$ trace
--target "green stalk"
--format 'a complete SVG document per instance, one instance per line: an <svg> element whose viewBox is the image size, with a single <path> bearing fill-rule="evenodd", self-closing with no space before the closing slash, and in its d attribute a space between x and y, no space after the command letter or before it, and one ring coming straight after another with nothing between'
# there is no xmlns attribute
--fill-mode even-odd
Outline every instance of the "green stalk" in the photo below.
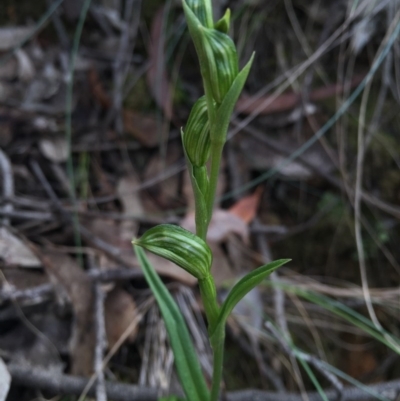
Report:
<svg viewBox="0 0 400 401"><path fill-rule="evenodd" d="M225 334L216 344L212 344L213 356L213 370L212 385L210 397L210 401L218 401L220 389L220 385L222 380L223 364L224 354L224 350Z"/></svg>
<svg viewBox="0 0 400 401"><path fill-rule="evenodd" d="M212 216L218 180L223 149L224 143L221 143L212 141L211 148L211 163L209 183L209 190L206 198L206 202L209 219L208 220L208 224L209 224Z"/></svg>
<svg viewBox="0 0 400 401"><path fill-rule="evenodd" d="M204 4L206 9L207 19L207 24L208 28L213 28L214 25L213 14L212 4L211 0L204 0Z"/></svg>
<svg viewBox="0 0 400 401"><path fill-rule="evenodd" d="M207 225L202 223L202 222L199 224L197 224L197 220L198 220L196 217L196 235L198 236L205 241L206 241L207 229Z"/></svg>
<svg viewBox="0 0 400 401"><path fill-rule="evenodd" d="M216 288L214 278L210 275L204 279L198 281L200 292L206 315L208 323L208 328L209 334L213 332L218 319L219 313L219 307L217 301Z"/></svg>
<svg viewBox="0 0 400 401"><path fill-rule="evenodd" d="M212 130L215 123L216 115L216 111L217 107L214 102L211 89L209 83L203 77L203 84L205 92L205 95L207 103L208 112L209 116L210 128Z"/></svg>

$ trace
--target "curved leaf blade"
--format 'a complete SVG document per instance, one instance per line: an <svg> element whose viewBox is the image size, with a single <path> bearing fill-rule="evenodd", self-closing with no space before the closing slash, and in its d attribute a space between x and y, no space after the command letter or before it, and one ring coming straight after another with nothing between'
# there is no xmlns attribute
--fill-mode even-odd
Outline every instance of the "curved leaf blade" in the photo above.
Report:
<svg viewBox="0 0 400 401"><path fill-rule="evenodd" d="M221 308L215 330L210 337L211 341L215 343L219 341L219 337L223 335L226 321L231 312L240 300L249 292L260 283L269 275L278 268L292 260L290 259L281 259L272 262L266 265L264 265L251 272L242 278L232 289L225 300Z"/></svg>
<svg viewBox="0 0 400 401"><path fill-rule="evenodd" d="M176 303L148 260L143 249L138 246L134 246L135 252L137 256L145 277L155 297L164 320L175 359L175 363L180 381L188 400L195 401L204 401L209 399L209 393L198 359L196 352L185 321Z"/></svg>
<svg viewBox="0 0 400 401"><path fill-rule="evenodd" d="M182 268L197 278L202 279L206 277L209 273L212 261L212 251L203 239L187 230L175 225L167 224L160 224L148 230L139 238L132 241L135 245L140 246L147 250L175 263Z"/></svg>
<svg viewBox="0 0 400 401"><path fill-rule="evenodd" d="M254 52L252 56L243 69L239 73L234 80L229 90L226 94L222 102L217 111L215 125L210 133L211 139L212 142L225 143L226 139L226 135L233 110L235 105L247 79L249 73L254 59Z"/></svg>
<svg viewBox="0 0 400 401"><path fill-rule="evenodd" d="M207 102L205 96L201 96L196 102L192 108L186 126L181 132L182 140L185 151L192 165L197 167L201 167L205 165L209 159L211 142L210 140Z"/></svg>

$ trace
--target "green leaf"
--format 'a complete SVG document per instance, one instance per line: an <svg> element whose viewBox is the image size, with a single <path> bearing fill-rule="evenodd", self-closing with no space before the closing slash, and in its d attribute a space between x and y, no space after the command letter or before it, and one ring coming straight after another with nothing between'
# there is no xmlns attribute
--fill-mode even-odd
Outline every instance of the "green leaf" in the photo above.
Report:
<svg viewBox="0 0 400 401"><path fill-rule="evenodd" d="M208 82L214 99L218 104L222 103L232 84L239 72L238 67L238 58L235 46L231 38L226 34L214 29L201 28L203 33L201 36L204 55L204 59L200 59L200 64L205 64L202 69L205 73L205 78Z"/></svg>
<svg viewBox="0 0 400 401"><path fill-rule="evenodd" d="M209 159L211 142L210 139L210 128L206 98L203 96L198 99L192 108L186 125L182 133L182 139L184 148L188 158L193 166L200 167L205 165Z"/></svg>
<svg viewBox="0 0 400 401"><path fill-rule="evenodd" d="M203 279L209 275L212 261L212 251L203 239L187 230L175 225L167 224L161 224L146 231L141 238L131 241L136 245L140 246L175 263L198 279Z"/></svg>
<svg viewBox="0 0 400 401"><path fill-rule="evenodd" d="M196 15L188 5L187 2L184 0L182 2L186 19L190 34L193 40L199 59L204 61L205 60L202 47L202 34L203 36L202 29L203 25ZM200 61L200 66L202 69L202 64ZM203 74L203 69L202 72Z"/></svg>
<svg viewBox="0 0 400 401"><path fill-rule="evenodd" d="M225 13L223 17L215 23L214 28L219 31L227 34L229 31L230 23L230 19L231 13L229 8L228 8Z"/></svg>
<svg viewBox="0 0 400 401"><path fill-rule="evenodd" d="M175 364L180 381L188 400L193 401L205 401L209 399L209 393L199 362L195 349L184 319L176 303L148 260L142 248L135 246L134 249L146 279L155 297L158 304L165 323L175 360Z"/></svg>
<svg viewBox="0 0 400 401"><path fill-rule="evenodd" d="M219 107L217 111L215 125L210 133L212 142L225 143L226 139L226 135L228 128L231 116L233 112L234 107L247 79L254 57L254 52L249 61L238 75L237 75L223 101Z"/></svg>
<svg viewBox="0 0 400 401"><path fill-rule="evenodd" d="M219 342L220 338L224 336L225 324L228 317L234 308L241 299L275 270L284 264L288 263L291 259L281 259L272 262L266 265L262 266L251 272L241 279L232 289L225 300L220 310L215 330L210 336L210 340L215 344Z"/></svg>

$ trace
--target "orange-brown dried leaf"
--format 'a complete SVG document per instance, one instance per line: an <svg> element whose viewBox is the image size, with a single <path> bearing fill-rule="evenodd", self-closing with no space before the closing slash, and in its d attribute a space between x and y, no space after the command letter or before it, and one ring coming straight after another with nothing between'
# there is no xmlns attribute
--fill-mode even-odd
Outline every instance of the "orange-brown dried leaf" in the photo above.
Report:
<svg viewBox="0 0 400 401"><path fill-rule="evenodd" d="M278 96L270 95L262 96L254 95L256 96L243 95L240 97L236 105L235 110L240 113L249 114L254 113L266 115L278 113L290 110L298 106L301 99L301 94L291 92L289 93L285 93ZM319 88L316 89L310 93L309 99L314 102L342 94L345 88L352 88L356 86L361 82L365 75L356 75L348 85L338 84L334 84Z"/></svg>
<svg viewBox="0 0 400 401"><path fill-rule="evenodd" d="M41 251L35 247L36 255L41 261L47 273L61 285L67 293L72 305L74 314L74 319L70 344L71 366L71 373L75 375L88 376L92 374L95 342L95 335L93 317L94 294L92 284L86 273L82 270L74 259L67 255L50 250Z"/></svg>
<svg viewBox="0 0 400 401"><path fill-rule="evenodd" d="M229 210L230 213L238 217L248 224L255 218L260 201L262 193L262 187L258 187L253 194L247 196L243 198L234 204Z"/></svg>
<svg viewBox="0 0 400 401"><path fill-rule="evenodd" d="M109 96L104 87L96 70L93 67L89 69L88 75L88 79L91 91L95 99L103 108L107 109L111 107L111 101Z"/></svg>
<svg viewBox="0 0 400 401"><path fill-rule="evenodd" d="M156 147L159 143L159 138L158 133L159 125L155 117L149 115L145 115L141 113L131 110L124 110L123 114L125 131L139 141L143 146L150 147Z"/></svg>
<svg viewBox="0 0 400 401"><path fill-rule="evenodd" d="M137 309L136 304L130 294L124 290L118 287L116 287L107 294L105 301L105 319L106 333L108 342L108 346L110 349L115 345L130 326L137 314ZM127 342L132 342L135 340L138 330L138 326L134 326L127 337Z"/></svg>

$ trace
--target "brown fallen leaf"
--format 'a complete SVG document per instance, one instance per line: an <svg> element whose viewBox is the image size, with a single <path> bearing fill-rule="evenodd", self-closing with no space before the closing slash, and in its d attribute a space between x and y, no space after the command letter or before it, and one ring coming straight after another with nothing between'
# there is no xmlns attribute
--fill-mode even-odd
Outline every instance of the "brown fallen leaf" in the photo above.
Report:
<svg viewBox="0 0 400 401"><path fill-rule="evenodd" d="M262 170L262 171L279 167L279 174L282 176L302 180L309 179L315 174L314 170L305 166L296 159L289 164L283 163L287 161L288 155L294 152L305 143L305 139L301 141L297 140L291 132L277 139L258 131L256 136L239 133L235 138L235 145L239 148L251 169ZM328 173L335 169L335 165L324 149L319 143L315 143L311 147L304 151L303 156L311 164L317 167L321 172ZM274 149L285 149L285 152L280 153ZM265 135L265 141L262 140Z"/></svg>
<svg viewBox="0 0 400 401"><path fill-rule="evenodd" d="M366 338L357 334L347 333L344 336L344 340L348 343L351 348L346 350L341 359L343 362L342 370L355 379L360 379L364 376L376 370L379 365L379 362L373 350L369 348Z"/></svg>
<svg viewBox="0 0 400 401"><path fill-rule="evenodd" d="M88 79L91 91L95 100L105 109L109 109L111 105L111 100L103 85L95 68L92 66L89 70L88 75Z"/></svg>
<svg viewBox="0 0 400 401"><path fill-rule="evenodd" d="M173 174L148 188L147 190L141 192L140 194L143 206L147 214L157 213L182 206L178 197L180 185L180 178L178 174ZM143 183L150 181L164 173L166 169L175 165L182 157L182 151L181 144L174 141L168 145L168 151L164 160L159 153L155 154L148 162L143 179Z"/></svg>
<svg viewBox="0 0 400 401"><path fill-rule="evenodd" d="M236 202L233 206L229 208L229 212L238 217L242 220L247 224L251 223L254 218L255 218L261 197L262 193L262 186L258 186L254 193L243 198Z"/></svg>
<svg viewBox="0 0 400 401"><path fill-rule="evenodd" d="M266 115L271 114L278 113L290 110L296 107L299 103L301 99L300 94L291 92L292 93L285 93L278 96L270 95L258 97L260 96L242 95L239 99L235 108L238 113L249 114L254 113ZM348 87L352 88L356 86L364 79L365 75L355 75L349 85L335 84L330 85L313 90L310 94L309 99L314 102L339 95L343 92L344 88Z"/></svg>
<svg viewBox="0 0 400 401"><path fill-rule="evenodd" d="M32 271L31 269L21 269L13 267L7 268L2 267L1 271L6 279L8 285L10 285L12 289L19 290L23 290L33 288L45 284L49 283L49 279L47 275L36 270Z"/></svg>
<svg viewBox="0 0 400 401"><path fill-rule="evenodd" d="M207 241L216 243L220 243L226 240L230 234L236 234L241 238L244 243L248 242L249 232L247 224L239 217L227 210L219 209L214 210L207 235ZM194 233L195 233L195 229L194 212L189 212L180 223L182 227Z"/></svg>
<svg viewBox="0 0 400 401"><path fill-rule="evenodd" d="M125 131L136 139L144 146L152 148L158 146L159 142L159 136L158 132L159 128L159 123L156 118L152 115L146 115L142 113L132 110L124 109L123 115Z"/></svg>
<svg viewBox="0 0 400 401"><path fill-rule="evenodd" d="M18 66L16 58L12 58L0 64L0 80L12 80L17 76L18 70Z"/></svg>
<svg viewBox="0 0 400 401"><path fill-rule="evenodd" d="M178 281L186 285L191 286L195 285L197 283L197 279L184 270L180 267L173 263L163 258L153 254L147 253L148 258L154 267L158 274Z"/></svg>
<svg viewBox="0 0 400 401"><path fill-rule="evenodd" d="M32 268L39 267L41 264L40 260L39 260L28 246L15 235L6 227L0 227L0 258L2 258L7 265L17 265Z"/></svg>
<svg viewBox="0 0 400 401"><path fill-rule="evenodd" d="M234 282L237 275L235 269L233 269L227 254L226 254L221 246L221 244L217 243L210 242L209 245L212 251L213 255L213 261L211 269L211 273L213 276L217 288L225 287L226 283Z"/></svg>
<svg viewBox="0 0 400 401"><path fill-rule="evenodd" d="M134 264L131 240L133 233L131 237L123 237L121 226L119 222L98 218L93 218L82 221L85 227L96 237L102 240L118 251L118 257L124 261L125 265L133 268ZM98 266L101 269L111 269L119 267L119 263L114 260L105 254L101 254L99 257ZM123 235L127 236L128 232Z"/></svg>
<svg viewBox="0 0 400 401"><path fill-rule="evenodd" d="M64 288L71 302L74 314L74 319L70 343L71 373L75 375L88 376L92 374L95 342L95 337L93 317L94 294L92 284L89 278L86 274L79 266L74 259L65 254L59 253L48 249L40 250L36 247L36 256L40 259L47 274L60 285Z"/></svg>
<svg viewBox="0 0 400 401"><path fill-rule="evenodd" d="M131 295L121 288L116 287L107 294L105 301L105 323L109 350L113 347L131 324L137 314L136 305ZM138 327L136 327L129 335L127 339L129 342L133 342L137 336Z"/></svg>
<svg viewBox="0 0 400 401"><path fill-rule="evenodd" d="M140 181L136 174L132 173L130 175L120 179L117 185L117 193L122 206L124 215L129 216L139 216L144 214L144 210L139 193L136 189L140 186ZM137 235L137 232L139 225L138 221L129 218L122 221L120 225L120 235L122 240L131 242L132 238Z"/></svg>

